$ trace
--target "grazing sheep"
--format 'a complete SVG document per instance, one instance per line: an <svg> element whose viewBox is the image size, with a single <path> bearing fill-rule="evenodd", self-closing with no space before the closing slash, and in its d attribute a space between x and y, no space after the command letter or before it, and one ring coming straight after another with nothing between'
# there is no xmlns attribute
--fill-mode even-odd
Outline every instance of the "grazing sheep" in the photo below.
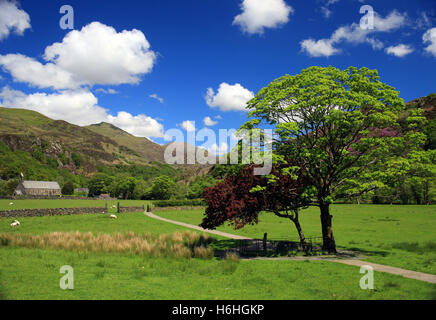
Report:
<svg viewBox="0 0 436 320"><path fill-rule="evenodd" d="M17 220L15 220L11 223L11 227L15 227L20 225L20 222Z"/></svg>
<svg viewBox="0 0 436 320"><path fill-rule="evenodd" d="M115 219L117 219L117 216L113 214L112 215L111 213L110 218Z"/></svg>
<svg viewBox="0 0 436 320"><path fill-rule="evenodd" d="M112 205L111 208L116 208L116 205Z"/></svg>
<svg viewBox="0 0 436 320"><path fill-rule="evenodd" d="M15 203L11 202L9 204L10 206L14 204Z"/></svg>

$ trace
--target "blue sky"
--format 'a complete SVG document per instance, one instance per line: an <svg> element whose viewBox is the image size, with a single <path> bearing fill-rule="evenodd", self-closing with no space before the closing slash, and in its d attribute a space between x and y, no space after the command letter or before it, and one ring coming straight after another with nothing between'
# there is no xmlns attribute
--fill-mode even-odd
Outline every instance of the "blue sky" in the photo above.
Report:
<svg viewBox="0 0 436 320"><path fill-rule="evenodd" d="M31 0L11 1L0 0L0 105L32 109L51 117L82 125L104 121L112 123L138 136L146 136L159 143L164 143L163 133L170 128L191 129L194 121L197 130L207 126L214 130L221 128L238 128L246 119L246 112L242 110L245 101L274 79L286 74L295 74L310 66L334 66L342 69L351 66L377 69L383 81L395 87L406 101L435 92L436 50L436 0L361 1L357 0L177 0L116 1L104 0L35 1ZM58 11L64 3L74 8L74 31L61 29L59 22L63 15ZM362 31L360 21L364 15L359 12L362 5L371 5L375 11L374 29Z"/></svg>

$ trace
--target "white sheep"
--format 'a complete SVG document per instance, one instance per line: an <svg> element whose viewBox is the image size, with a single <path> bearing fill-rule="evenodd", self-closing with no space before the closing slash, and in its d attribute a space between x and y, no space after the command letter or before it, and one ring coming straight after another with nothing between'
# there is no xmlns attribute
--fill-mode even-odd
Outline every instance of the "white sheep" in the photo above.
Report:
<svg viewBox="0 0 436 320"><path fill-rule="evenodd" d="M111 208L116 208L116 206L114 205L112 205Z"/></svg>
<svg viewBox="0 0 436 320"><path fill-rule="evenodd" d="M12 202L10 202L9 205L11 206L15 203Z"/></svg>
<svg viewBox="0 0 436 320"><path fill-rule="evenodd" d="M15 220L11 223L11 227L15 227L20 225L20 222L17 220Z"/></svg>
<svg viewBox="0 0 436 320"><path fill-rule="evenodd" d="M117 219L117 216L113 214L112 215L111 213L110 218L115 219Z"/></svg>

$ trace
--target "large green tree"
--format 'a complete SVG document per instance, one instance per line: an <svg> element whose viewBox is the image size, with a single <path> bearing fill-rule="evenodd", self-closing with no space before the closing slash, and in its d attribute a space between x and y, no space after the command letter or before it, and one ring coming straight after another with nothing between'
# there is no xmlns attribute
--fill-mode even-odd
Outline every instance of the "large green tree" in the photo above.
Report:
<svg viewBox="0 0 436 320"><path fill-rule="evenodd" d="M174 189L175 191L176 184L173 179L167 176L163 175L164 176L160 176L153 180L152 184L149 190L148 191L148 198L152 199L161 200L168 200L174 193Z"/></svg>
<svg viewBox="0 0 436 320"><path fill-rule="evenodd" d="M323 239L323 249L333 253L337 250L333 233L330 205L336 197L355 197L383 185L389 179L389 175L395 175L394 170L384 171L383 169L389 161L396 161L423 142L424 136L415 130L411 130L405 135L398 134L398 117L405 107L404 102L394 88L381 82L377 71L364 68L359 69L352 67L342 70L331 67L311 67L294 76L286 75L277 79L261 90L247 105L249 120L240 128L252 131L258 128L274 128L274 133L272 147L275 161L279 162L286 158L290 159L300 167L305 178L317 190L312 204L319 207ZM422 120L418 113L409 119L411 127Z"/></svg>

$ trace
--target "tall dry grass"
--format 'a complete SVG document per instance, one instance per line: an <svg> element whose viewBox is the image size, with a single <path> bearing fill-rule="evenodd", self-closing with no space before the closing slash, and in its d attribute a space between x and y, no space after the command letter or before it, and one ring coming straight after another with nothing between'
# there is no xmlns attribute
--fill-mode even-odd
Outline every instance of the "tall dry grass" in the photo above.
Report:
<svg viewBox="0 0 436 320"><path fill-rule="evenodd" d="M148 233L144 234L136 234L132 232L109 234L99 234L95 235L90 232L86 233L76 232L55 232L41 235L23 234L10 234L6 233L0 234L0 245L7 246L71 250L83 252L109 252L127 254L131 254L154 257L194 258L210 259L213 255L213 250L207 246L210 242L210 238L204 234L200 235L194 232L187 231L185 232L177 232L173 234L167 234L157 235Z"/></svg>

